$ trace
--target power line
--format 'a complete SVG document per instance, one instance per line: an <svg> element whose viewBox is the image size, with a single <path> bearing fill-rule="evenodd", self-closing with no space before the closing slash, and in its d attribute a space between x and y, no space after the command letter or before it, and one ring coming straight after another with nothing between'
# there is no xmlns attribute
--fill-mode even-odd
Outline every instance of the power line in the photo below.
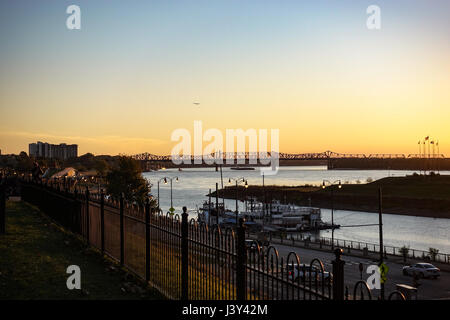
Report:
<svg viewBox="0 0 450 320"><path fill-rule="evenodd" d="M379 226L378 222L377 224L368 224L354 225L350 225L344 226L340 225L340 228L345 227L357 227L372 226Z"/></svg>

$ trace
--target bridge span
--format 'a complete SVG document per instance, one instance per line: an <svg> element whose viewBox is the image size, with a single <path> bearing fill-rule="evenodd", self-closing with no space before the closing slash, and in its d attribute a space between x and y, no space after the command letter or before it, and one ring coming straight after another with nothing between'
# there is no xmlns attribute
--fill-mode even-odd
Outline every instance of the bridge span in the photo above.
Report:
<svg viewBox="0 0 450 320"><path fill-rule="evenodd" d="M310 165L320 165L327 166L328 169L378 169L436 171L443 170L450 170L450 158L446 158L443 154L433 154L426 157L422 154L366 154L356 153L352 154L338 153L331 151L326 151L319 153L279 153L278 158L281 166ZM215 165L210 165L204 162L205 156L189 156L185 159L190 160L190 164L174 165L171 155L156 155L148 153L142 153L131 156L140 162L144 170L156 169L163 167L194 167L217 166ZM221 159L226 167L226 159L234 159L232 166L237 165L239 159L240 165L258 165L270 163L270 153L264 157L260 157L258 153L225 153L218 155L206 155L211 159Z"/></svg>
<svg viewBox="0 0 450 320"><path fill-rule="evenodd" d="M429 157L424 157L423 155L415 154L368 154L356 153L352 154L338 153L331 151L327 151L319 153L300 153L296 154L290 153L278 153L278 160L317 160L340 159L427 159L431 158L436 159L443 159L446 157L442 154L434 154ZM257 153L241 153L227 153L196 156L187 156L187 158L194 162L194 160L201 160L207 157L216 159L220 159L221 156L225 163L225 159L244 159L248 161L252 159L257 161L262 160L270 160L270 153L267 153L267 157L262 157ZM145 152L140 154L132 155L132 158L143 161L172 161L172 155L157 155Z"/></svg>

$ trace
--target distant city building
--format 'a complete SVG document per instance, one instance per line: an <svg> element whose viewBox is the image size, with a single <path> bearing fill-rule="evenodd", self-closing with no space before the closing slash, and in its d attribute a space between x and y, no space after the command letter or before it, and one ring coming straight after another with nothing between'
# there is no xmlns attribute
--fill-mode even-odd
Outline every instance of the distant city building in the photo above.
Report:
<svg viewBox="0 0 450 320"><path fill-rule="evenodd" d="M63 143L58 145L54 144L45 143L38 141L37 143L33 143L29 144L29 156L32 156L42 158L52 158L61 159L65 160L65 159L77 157L78 151L78 145L74 144L70 145Z"/></svg>

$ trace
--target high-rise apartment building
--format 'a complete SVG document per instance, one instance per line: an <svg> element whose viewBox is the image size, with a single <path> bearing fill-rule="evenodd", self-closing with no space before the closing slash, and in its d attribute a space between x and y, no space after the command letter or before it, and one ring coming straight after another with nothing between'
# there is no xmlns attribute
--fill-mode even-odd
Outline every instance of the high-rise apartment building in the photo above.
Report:
<svg viewBox="0 0 450 320"><path fill-rule="evenodd" d="M47 158L65 159L77 157L78 151L78 145L74 144L70 145L63 143L58 145L54 144L45 143L38 141L37 143L33 143L29 144L29 155L34 157Z"/></svg>

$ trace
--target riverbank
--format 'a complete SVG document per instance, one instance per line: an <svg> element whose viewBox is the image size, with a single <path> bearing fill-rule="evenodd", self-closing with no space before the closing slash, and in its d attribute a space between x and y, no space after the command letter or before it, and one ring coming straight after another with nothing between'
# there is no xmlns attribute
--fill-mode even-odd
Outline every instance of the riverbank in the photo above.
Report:
<svg viewBox="0 0 450 320"><path fill-rule="evenodd" d="M251 185L246 189L238 186L238 199L254 197L261 201L279 200L283 202L306 206L312 206L324 208L334 208L338 210L350 210L355 211L378 212L378 190L381 186L383 195L382 201L383 213L438 218L450 218L450 175L427 176L388 177L366 184L342 184L341 189L336 185L323 188L315 186L267 186L263 187ZM229 199L235 199L236 191L234 185L219 191L219 196ZM214 191L211 196L216 196ZM331 196L333 192L333 202Z"/></svg>

